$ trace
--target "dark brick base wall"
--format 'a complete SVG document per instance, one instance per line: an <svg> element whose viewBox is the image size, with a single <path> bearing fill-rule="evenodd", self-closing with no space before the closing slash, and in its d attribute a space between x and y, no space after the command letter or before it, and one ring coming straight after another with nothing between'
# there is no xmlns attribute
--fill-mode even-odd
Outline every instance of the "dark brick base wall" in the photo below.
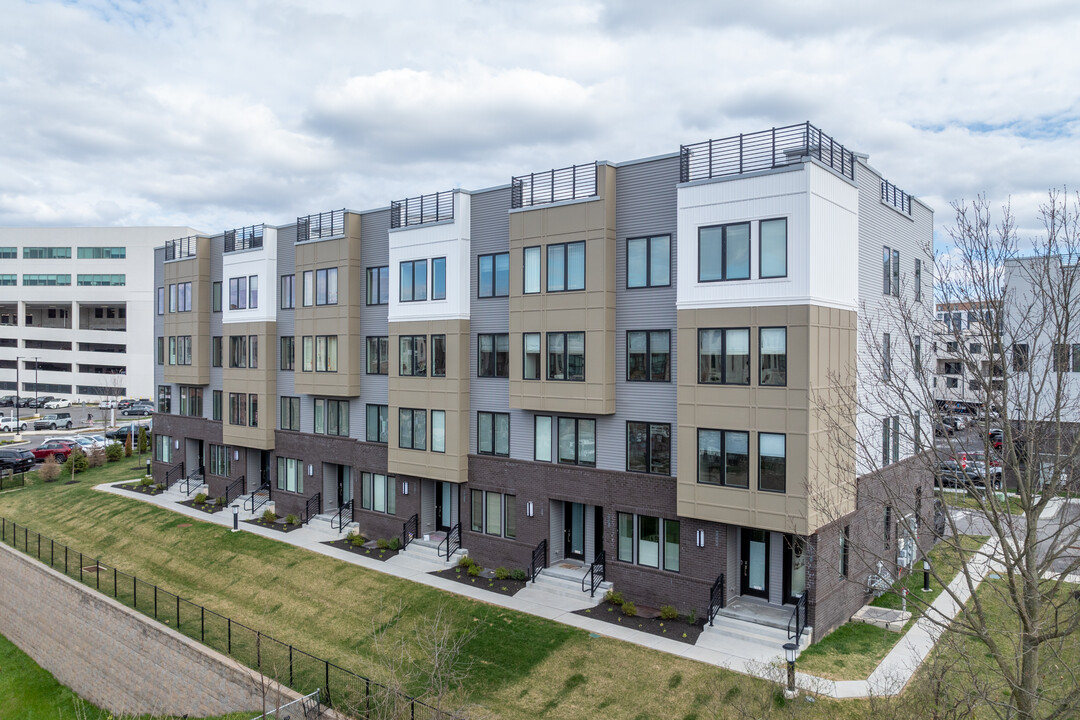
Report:
<svg viewBox="0 0 1080 720"><path fill-rule="evenodd" d="M302 513L309 498L323 491L323 462L347 465L352 468L352 484L358 520L360 516L361 473L366 472L386 474L387 465L387 450L385 445L361 442L354 439L278 430L275 439L275 448L271 464L271 496L274 501L279 516ZM276 481L277 469L276 457L298 458L302 461L304 489L301 494L278 489ZM324 509L329 506L324 496L322 504ZM399 498L398 516L403 512ZM308 465L312 466L312 475L307 474Z"/></svg>

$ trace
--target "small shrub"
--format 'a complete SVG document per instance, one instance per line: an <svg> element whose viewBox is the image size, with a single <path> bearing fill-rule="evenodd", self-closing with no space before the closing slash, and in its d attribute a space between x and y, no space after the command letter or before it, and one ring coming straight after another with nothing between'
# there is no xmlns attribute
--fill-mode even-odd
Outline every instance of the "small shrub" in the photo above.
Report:
<svg viewBox="0 0 1080 720"><path fill-rule="evenodd" d="M124 455L124 450L122 446L118 441L114 441L107 446L105 451L107 462L113 462L121 460Z"/></svg>
<svg viewBox="0 0 1080 720"><path fill-rule="evenodd" d="M207 499L207 494L200 492L194 496L193 500L194 504L204 504Z"/></svg>
<svg viewBox="0 0 1080 720"><path fill-rule="evenodd" d="M660 617L664 620L673 620L678 618L679 614L676 608L671 605L664 605L660 607Z"/></svg>
<svg viewBox="0 0 1080 720"><path fill-rule="evenodd" d="M376 542L378 549L385 550L389 548L389 542L383 538L379 538Z"/></svg>
<svg viewBox="0 0 1080 720"><path fill-rule="evenodd" d="M73 465L75 473L80 473L86 470L90 467L89 462L84 452L81 449L75 448L70 455L70 459Z"/></svg>
<svg viewBox="0 0 1080 720"><path fill-rule="evenodd" d="M615 605L620 606L624 604L624 599L622 593L612 590L608 590L605 594L604 601Z"/></svg>
<svg viewBox="0 0 1080 720"><path fill-rule="evenodd" d="M357 533L349 536L349 542L355 547L359 547L364 545L368 540L362 535Z"/></svg>
<svg viewBox="0 0 1080 720"><path fill-rule="evenodd" d="M299 519L297 515L293 514L286 515L286 524L293 525L299 525Z"/></svg>
<svg viewBox="0 0 1080 720"><path fill-rule="evenodd" d="M688 613L686 617L687 624L695 625L697 617L696 614L696 610L691 609Z"/></svg>
<svg viewBox="0 0 1080 720"><path fill-rule="evenodd" d="M106 463L106 458L104 448L93 448L87 455L90 468L100 467Z"/></svg>
<svg viewBox="0 0 1080 720"><path fill-rule="evenodd" d="M474 563L468 567L468 575L472 577L478 577L482 573L483 569L482 567Z"/></svg>
<svg viewBox="0 0 1080 720"><path fill-rule="evenodd" d="M272 523L276 521L278 517L276 513L272 510L267 509L262 515L262 520L265 522Z"/></svg>
<svg viewBox="0 0 1080 720"><path fill-rule="evenodd" d="M396 536L389 540L388 545L389 550L397 551L401 546L401 540Z"/></svg>
<svg viewBox="0 0 1080 720"><path fill-rule="evenodd" d="M524 581L528 578L528 574L524 569L516 568L511 571L510 575L511 579L519 581Z"/></svg>
<svg viewBox="0 0 1080 720"><path fill-rule="evenodd" d="M465 555L458 559L457 566L466 568L471 567L474 563L473 559L467 555Z"/></svg>
<svg viewBox="0 0 1080 720"><path fill-rule="evenodd" d="M38 471L39 477L45 482L53 482L57 480L61 472L61 467L50 454L45 460L40 467Z"/></svg>
<svg viewBox="0 0 1080 720"><path fill-rule="evenodd" d="M635 617L637 613L635 604L631 601L624 601L622 604L622 609L621 611L624 616L631 617Z"/></svg>
<svg viewBox="0 0 1080 720"><path fill-rule="evenodd" d="M139 482L140 486L147 487L151 486L154 482L152 478L148 477L143 477Z"/></svg>
<svg viewBox="0 0 1080 720"><path fill-rule="evenodd" d="M226 503L225 496L220 496L214 499L214 503L216 506L223 507Z"/></svg>
<svg viewBox="0 0 1080 720"><path fill-rule="evenodd" d="M124 456L129 458L132 454L132 436L129 432L125 439L124 446Z"/></svg>
<svg viewBox="0 0 1080 720"><path fill-rule="evenodd" d="M496 579L500 580L504 580L510 578L510 571L506 568L502 566L495 569L495 575Z"/></svg>

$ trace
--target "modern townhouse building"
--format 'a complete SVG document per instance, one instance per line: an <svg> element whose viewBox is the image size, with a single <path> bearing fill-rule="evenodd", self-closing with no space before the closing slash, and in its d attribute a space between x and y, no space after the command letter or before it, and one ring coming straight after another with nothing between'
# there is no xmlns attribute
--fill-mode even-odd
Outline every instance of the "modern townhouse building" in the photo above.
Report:
<svg viewBox="0 0 1080 720"><path fill-rule="evenodd" d="M179 227L133 227L129 228L0 228L0 328L0 394L50 395L65 399L95 401L108 396L151 396L154 391L153 338L146 332L151 326L155 304L153 276L154 250L167 240L196 231Z"/></svg>
<svg viewBox="0 0 1080 720"><path fill-rule="evenodd" d="M863 484L886 482L915 448L894 421L869 420L887 398L858 383L868 413L839 401L873 353L859 336L860 314L871 314L887 332L887 307L908 293L932 311L929 273L920 273L932 228L931 210L887 181L859 156L808 123L682 147L677 153L620 163L600 162L516 176L506 186L412 197L375 210L321 212L282 227L259 226L174 240L158 251L154 283L173 303L155 317L157 396L155 474L161 481L202 473L214 497L264 489L281 515L335 512L344 506L367 537L453 537L485 566L529 567L531 561L587 567L602 560L607 580L642 603L705 611L716 594L782 607L803 595L817 637L844 621L865 599L866 571L849 553L861 536L890 537L894 521L859 506ZM856 452L828 431L821 415L845 406L844 426L866 426L882 440L881 463L855 463Z"/></svg>
<svg viewBox="0 0 1080 720"><path fill-rule="evenodd" d="M969 303L937 303L936 308L937 331L934 342L936 369L933 386L935 400L945 410L979 411L985 405L987 383L999 388L1003 374L1001 341L996 335L999 324L998 315L987 302Z"/></svg>

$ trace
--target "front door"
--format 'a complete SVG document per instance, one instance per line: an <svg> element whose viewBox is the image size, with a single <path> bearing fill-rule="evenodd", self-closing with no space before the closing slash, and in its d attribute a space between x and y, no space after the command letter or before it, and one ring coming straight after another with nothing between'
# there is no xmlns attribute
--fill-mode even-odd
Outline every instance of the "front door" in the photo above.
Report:
<svg viewBox="0 0 1080 720"><path fill-rule="evenodd" d="M204 455L204 444L202 440L198 440L197 443L198 465L199 468L205 468Z"/></svg>
<svg viewBox="0 0 1080 720"><path fill-rule="evenodd" d="M437 531L449 531L451 528L451 516L453 484L441 481L435 481L435 522Z"/></svg>
<svg viewBox="0 0 1080 720"><path fill-rule="evenodd" d="M784 535L784 594L785 602L793 603L805 592L806 584L806 557L807 546L804 538L796 535Z"/></svg>
<svg viewBox="0 0 1080 720"><path fill-rule="evenodd" d="M270 481L270 451L262 450L260 454L260 485L268 485Z"/></svg>
<svg viewBox="0 0 1080 720"><path fill-rule="evenodd" d="M768 599L769 555L769 532L765 530L745 528L741 529L741 594Z"/></svg>
<svg viewBox="0 0 1080 720"><path fill-rule="evenodd" d="M580 503L565 502L564 507L565 539L564 552L566 558L571 559L584 560L585 552L585 516L584 505Z"/></svg>
<svg viewBox="0 0 1080 720"><path fill-rule="evenodd" d="M351 474L351 467L339 464L337 466L337 507L341 507L350 500L352 499Z"/></svg>

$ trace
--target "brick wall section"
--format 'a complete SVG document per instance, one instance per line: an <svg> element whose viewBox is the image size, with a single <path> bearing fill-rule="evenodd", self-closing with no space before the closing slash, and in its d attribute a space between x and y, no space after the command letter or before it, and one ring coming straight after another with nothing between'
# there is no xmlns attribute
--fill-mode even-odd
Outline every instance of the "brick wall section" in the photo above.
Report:
<svg viewBox="0 0 1080 720"><path fill-rule="evenodd" d="M85 699L115 713L186 715L201 717L262 708L256 673L91 589L85 587L5 545L0 545L0 632L54 676ZM298 695L284 688L281 693L291 700Z"/></svg>

